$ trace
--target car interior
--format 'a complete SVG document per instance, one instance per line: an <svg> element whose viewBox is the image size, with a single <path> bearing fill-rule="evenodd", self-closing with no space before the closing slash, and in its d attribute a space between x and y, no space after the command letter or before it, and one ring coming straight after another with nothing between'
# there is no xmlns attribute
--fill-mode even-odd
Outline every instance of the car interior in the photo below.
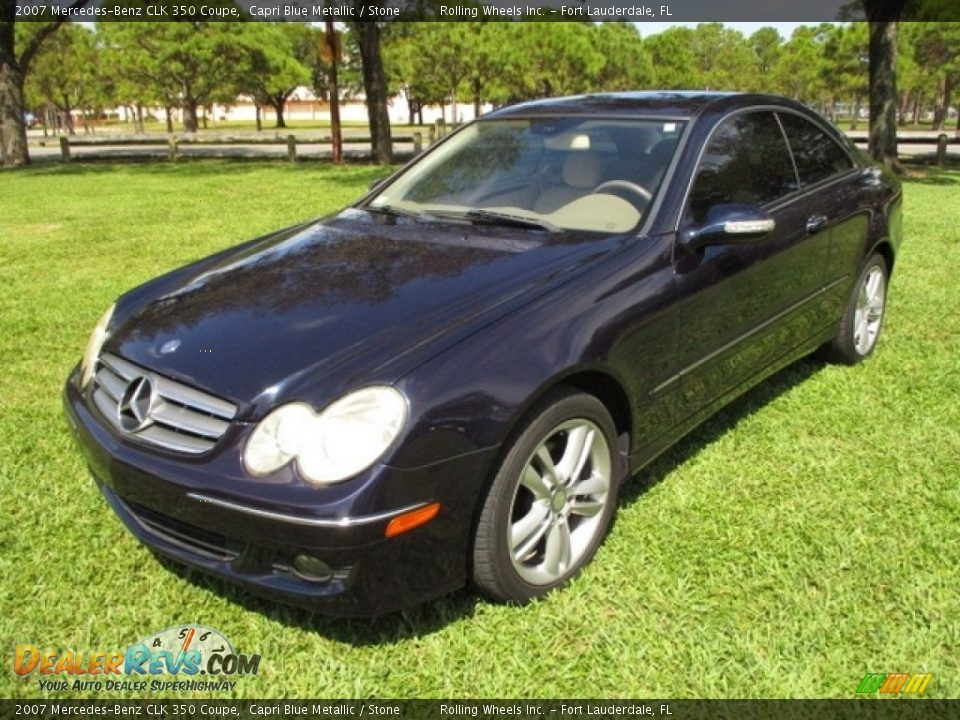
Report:
<svg viewBox="0 0 960 720"><path fill-rule="evenodd" d="M530 121L528 126L488 123L491 127L478 130L473 141L438 161L423 178L396 184L400 194L383 202L415 203L416 209L448 211L475 208L539 220L563 229L626 232L638 225L660 184L678 143L681 129L680 123L656 121L577 119L562 126L541 120Z"/></svg>

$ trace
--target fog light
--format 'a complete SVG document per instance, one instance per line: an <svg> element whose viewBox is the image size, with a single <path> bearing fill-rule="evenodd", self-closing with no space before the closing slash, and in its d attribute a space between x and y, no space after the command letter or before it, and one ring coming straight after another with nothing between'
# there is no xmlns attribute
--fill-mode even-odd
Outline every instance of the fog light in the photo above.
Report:
<svg viewBox="0 0 960 720"><path fill-rule="evenodd" d="M326 582L332 579L333 575L332 569L324 562L318 558L304 554L300 554L293 560L293 566L296 571L307 580L318 582Z"/></svg>

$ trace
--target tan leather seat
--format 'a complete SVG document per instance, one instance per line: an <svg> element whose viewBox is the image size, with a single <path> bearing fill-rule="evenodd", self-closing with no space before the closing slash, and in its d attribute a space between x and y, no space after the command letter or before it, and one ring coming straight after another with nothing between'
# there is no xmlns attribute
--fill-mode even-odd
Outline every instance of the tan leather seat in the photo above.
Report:
<svg viewBox="0 0 960 720"><path fill-rule="evenodd" d="M571 151L564 161L562 169L563 184L545 189L536 200L532 209L539 213L550 213L576 199L588 194L602 181L604 169L599 156L595 153L587 151Z"/></svg>

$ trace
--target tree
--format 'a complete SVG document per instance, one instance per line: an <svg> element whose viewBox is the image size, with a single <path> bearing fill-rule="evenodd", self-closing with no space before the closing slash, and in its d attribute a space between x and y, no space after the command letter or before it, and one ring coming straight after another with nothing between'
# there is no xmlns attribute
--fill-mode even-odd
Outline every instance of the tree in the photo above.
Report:
<svg viewBox="0 0 960 720"><path fill-rule="evenodd" d="M664 89L680 89L702 87L702 82L696 71L697 63L694 51L694 29L677 25L644 40L644 45L648 50L654 70L654 85Z"/></svg>
<svg viewBox="0 0 960 720"><path fill-rule="evenodd" d="M171 109L180 105L180 84L176 77L167 72L164 56L161 52L162 23L148 22L116 23L98 24L97 33L103 48L105 66L111 67L114 80L114 96L117 102L134 108L136 132L143 132L143 110L144 106L159 105L165 109L168 134L173 132Z"/></svg>
<svg viewBox="0 0 960 720"><path fill-rule="evenodd" d="M924 23L905 23L900 29L898 36L898 91L900 96L899 109L899 122L901 126L911 122L916 126L927 101L929 75L918 61L916 49L916 39L917 31Z"/></svg>
<svg viewBox="0 0 960 720"><path fill-rule="evenodd" d="M63 126L70 135L75 134L73 115L76 110L88 111L98 109L103 106L104 85L99 68L100 55L95 45L95 34L79 24L67 23L47 41L35 57L32 70L27 80L27 94L41 98L52 105L61 115Z"/></svg>
<svg viewBox="0 0 960 720"><path fill-rule="evenodd" d="M332 162L337 165L343 161L343 150L340 107L338 69L341 58L341 49L340 36L336 31L332 20L326 20L325 25L324 36L324 47L329 58L329 71L328 75L331 130ZM317 57L322 53L316 53Z"/></svg>
<svg viewBox="0 0 960 720"><path fill-rule="evenodd" d="M868 152L873 159L896 169L900 169L897 153L897 124L896 51L897 23L889 21L870 22L869 66L870 118L869 147Z"/></svg>
<svg viewBox="0 0 960 720"><path fill-rule="evenodd" d="M406 23L392 26L389 39L384 47L384 57L391 78L406 97L411 114L425 105L456 103L465 92L471 69L471 53L468 47L478 41L473 32L475 23L429 22L425 23Z"/></svg>
<svg viewBox="0 0 960 720"><path fill-rule="evenodd" d="M794 31L789 41L784 44L774 69L774 78L779 91L801 101L813 102L819 95L823 84L824 70L823 47L816 29L802 25Z"/></svg>
<svg viewBox="0 0 960 720"><path fill-rule="evenodd" d="M934 97L934 130L943 130L954 91L960 84L960 23L952 22L921 22L909 24L914 58L923 71L923 75L928 84L928 90Z"/></svg>
<svg viewBox="0 0 960 720"><path fill-rule="evenodd" d="M231 102L237 94L240 74L244 67L244 47L241 38L240 22L146 22L128 23L134 28L115 34L111 39L128 59L123 62L131 72L148 80L153 92L161 96L165 104L180 105L183 111L183 124L186 132L198 131L198 108L217 102Z"/></svg>
<svg viewBox="0 0 960 720"><path fill-rule="evenodd" d="M170 108L182 106L184 129L188 132L198 131L198 108L217 102L230 102L235 99L245 67L244 45L241 40L241 24L229 22L158 22L145 21L133 23L103 23L99 29L116 62L117 74L139 87L140 103L160 101L167 110L168 131L172 132Z"/></svg>
<svg viewBox="0 0 960 720"><path fill-rule="evenodd" d="M608 91L620 91L641 89L652 85L653 68L648 51L644 45L638 29L635 24L622 22L606 22L594 26L595 46L606 59L604 66L594 79L597 89Z"/></svg>
<svg viewBox="0 0 960 720"><path fill-rule="evenodd" d="M869 61L867 28L864 23L852 23L847 25L830 27L824 47L824 56L827 62L824 68L824 83L834 92L849 101L851 110L850 129L856 130L862 101L868 91L868 67Z"/></svg>
<svg viewBox="0 0 960 720"><path fill-rule="evenodd" d="M504 24L499 22L470 22L461 24L473 39L464 49L468 67L466 83L474 105L474 116L480 116L481 107L485 102L502 103L506 97L500 75Z"/></svg>
<svg viewBox="0 0 960 720"><path fill-rule="evenodd" d="M552 22L542 23L504 23L504 42L502 79L508 100L515 101L580 93L594 89L594 80L604 67L607 61L595 46L591 25L582 23Z"/></svg>
<svg viewBox="0 0 960 720"><path fill-rule="evenodd" d="M422 108L428 105L445 103L445 83L441 79L436 65L430 52L438 38L431 35L431 23L402 23L393 26L389 37L383 48L385 65L388 71L391 84L406 99L410 124L414 124L418 118L422 125ZM437 23L443 28L449 25ZM450 44L443 40L443 44Z"/></svg>
<svg viewBox="0 0 960 720"><path fill-rule="evenodd" d="M897 21L907 0L863 0L865 12L869 22L869 81L870 113L869 154L876 161L881 162L896 170L901 170L897 155L897 100L896 75Z"/></svg>
<svg viewBox="0 0 960 720"><path fill-rule="evenodd" d="M751 48L747 41L739 31L724 27L722 23L699 23L694 33L694 49L700 82L698 86L711 90L745 90L752 81L755 59Z"/></svg>
<svg viewBox="0 0 960 720"><path fill-rule="evenodd" d="M297 87L310 82L310 71L305 63L310 61L309 57L314 51L314 31L311 26L302 24L254 22L244 25L240 37L244 55L243 67L237 80L237 88L242 92L251 96L256 106L257 131L261 130L261 107L265 105L272 107L275 113L276 128L286 128L284 112L287 102Z"/></svg>
<svg viewBox="0 0 960 720"><path fill-rule="evenodd" d="M756 84L752 89L759 90L759 83L767 83L775 68L782 51L783 39L774 27L763 27L754 32L747 41L754 55L754 66L756 70L754 74Z"/></svg>
<svg viewBox="0 0 960 720"><path fill-rule="evenodd" d="M391 131L388 109L388 84L382 56L382 41L385 28L383 24L376 22L353 21L350 24L355 35L362 59L363 82L368 115L372 154L374 161L381 164L390 164L393 159ZM382 6L383 0L375 0Z"/></svg>
<svg viewBox="0 0 960 720"><path fill-rule="evenodd" d="M3 166L26 166L30 161L26 133L24 92L26 79L32 61L44 43L64 21L16 23L16 0L0 0L0 154ZM67 9L76 9L86 4L89 0L75 0Z"/></svg>

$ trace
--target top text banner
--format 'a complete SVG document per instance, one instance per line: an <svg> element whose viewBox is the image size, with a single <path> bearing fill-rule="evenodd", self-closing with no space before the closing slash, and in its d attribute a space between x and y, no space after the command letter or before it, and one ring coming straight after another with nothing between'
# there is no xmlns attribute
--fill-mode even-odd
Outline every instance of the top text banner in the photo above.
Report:
<svg viewBox="0 0 960 720"><path fill-rule="evenodd" d="M89 22L132 21L226 21L241 20L319 22L330 20L342 22L474 21L529 22L562 21L695 22L792 22L855 21L866 19L860 0L658 0L506 0L460 1L396 0L17 0L16 19L22 21L72 20ZM894 3L885 3L887 15L873 16L873 20L930 21L960 21L960 2L956 0L907 0L902 8L893 11Z"/></svg>

